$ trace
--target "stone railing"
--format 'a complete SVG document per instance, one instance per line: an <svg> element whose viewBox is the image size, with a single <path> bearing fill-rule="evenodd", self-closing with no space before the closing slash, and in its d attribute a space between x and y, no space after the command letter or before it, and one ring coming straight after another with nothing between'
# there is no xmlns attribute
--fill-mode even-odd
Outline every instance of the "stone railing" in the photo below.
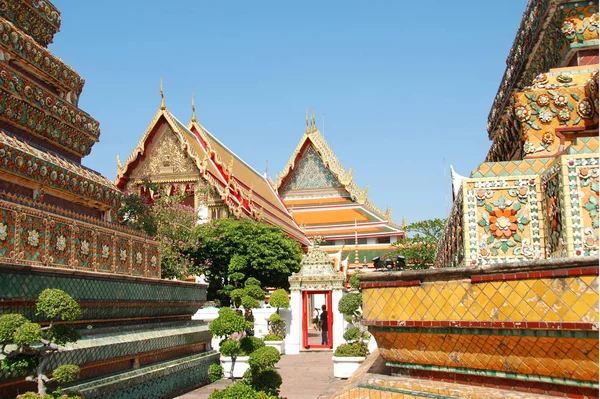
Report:
<svg viewBox="0 0 600 399"><path fill-rule="evenodd" d="M35 265L128 275L160 278L160 261L159 244L150 238L136 231L90 217L65 210L24 197L12 194L0 195L0 262Z"/></svg>

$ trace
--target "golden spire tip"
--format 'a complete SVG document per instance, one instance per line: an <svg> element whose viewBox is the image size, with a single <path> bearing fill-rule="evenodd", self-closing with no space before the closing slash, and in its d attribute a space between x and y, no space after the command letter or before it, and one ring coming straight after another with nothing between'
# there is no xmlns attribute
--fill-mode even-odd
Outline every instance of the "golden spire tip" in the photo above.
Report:
<svg viewBox="0 0 600 399"><path fill-rule="evenodd" d="M196 114L194 98L194 93L192 92L191 102L192 112L192 122L197 122L197 118Z"/></svg>
<svg viewBox="0 0 600 399"><path fill-rule="evenodd" d="M165 110L166 108L163 89L163 80L161 76L160 81L160 89L161 103L160 108L161 110Z"/></svg>

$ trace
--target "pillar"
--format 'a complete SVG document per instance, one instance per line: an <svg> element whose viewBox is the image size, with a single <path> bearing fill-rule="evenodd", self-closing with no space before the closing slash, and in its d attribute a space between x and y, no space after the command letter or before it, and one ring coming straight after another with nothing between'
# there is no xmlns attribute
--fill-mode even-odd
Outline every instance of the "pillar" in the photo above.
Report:
<svg viewBox="0 0 600 399"><path fill-rule="evenodd" d="M291 319L289 322L289 333L285 339L285 353L291 355L300 353L302 333L302 296L301 291L295 290L291 292L291 298L290 303Z"/></svg>

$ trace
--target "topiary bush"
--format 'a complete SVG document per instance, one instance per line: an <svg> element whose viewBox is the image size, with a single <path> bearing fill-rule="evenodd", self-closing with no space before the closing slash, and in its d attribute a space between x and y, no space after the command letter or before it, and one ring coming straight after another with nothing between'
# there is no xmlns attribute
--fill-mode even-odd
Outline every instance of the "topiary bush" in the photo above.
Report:
<svg viewBox="0 0 600 399"><path fill-rule="evenodd" d="M257 372L253 372L250 383L256 390L264 392L275 396L279 394L279 390L282 383L282 379L280 374L273 368L262 370Z"/></svg>
<svg viewBox="0 0 600 399"><path fill-rule="evenodd" d="M62 290L54 289L45 289L40 294L36 303L36 314L44 317L50 323L43 327L39 324L31 322L23 316L18 314L5 314L0 317L0 342L3 357L0 362L1 368L4 372L16 376L31 374L26 378L31 381L37 382L39 396L43 398L46 394L46 384L50 382L57 382L61 384L75 381L79 374L79 368L74 365L62 365L54 370L52 379L46 376L50 362L49 358L52 353L59 351L61 346L69 342L75 342L80 336L70 324L55 324L60 321L75 321L81 317L81 310L79 305L72 297Z"/></svg>
<svg viewBox="0 0 600 399"><path fill-rule="evenodd" d="M369 352L367 344L361 341L357 342L339 345L334 352L334 356L339 357L364 357L368 356Z"/></svg>
<svg viewBox="0 0 600 399"><path fill-rule="evenodd" d="M290 304L288 293L283 289L276 289L271 295L269 301L270 306L277 308L277 314L279 314L279 308L289 308Z"/></svg>
<svg viewBox="0 0 600 399"><path fill-rule="evenodd" d="M249 366L258 370L264 370L272 367L280 360L281 356L279 352L276 348L272 347L266 346L259 348L250 354L249 359Z"/></svg>
<svg viewBox="0 0 600 399"><path fill-rule="evenodd" d="M276 313L274 313L270 315L268 322L268 326L270 334L275 334L282 335L284 338L286 330L285 321L281 319L280 315Z"/></svg>
<svg viewBox="0 0 600 399"><path fill-rule="evenodd" d="M226 389L219 391L215 390L214 392L210 394L209 399L279 399L278 395L274 395L259 391L250 385L242 381L229 385Z"/></svg>
<svg viewBox="0 0 600 399"><path fill-rule="evenodd" d="M78 380L80 373L80 367L76 365L69 364L65 364L60 366L53 371L52 376L53 374L53 379L57 381L59 385L69 384Z"/></svg>
<svg viewBox="0 0 600 399"><path fill-rule="evenodd" d="M240 356L246 356L250 355L255 351L265 346L263 339L257 337L251 336L246 336L240 340Z"/></svg>
<svg viewBox="0 0 600 399"><path fill-rule="evenodd" d="M209 380L211 383L222 379L224 376L224 372L223 367L219 364L212 364L209 366L208 375Z"/></svg>
<svg viewBox="0 0 600 399"><path fill-rule="evenodd" d="M282 341L284 338L284 336L280 334L268 334L263 337L264 342L265 341Z"/></svg>

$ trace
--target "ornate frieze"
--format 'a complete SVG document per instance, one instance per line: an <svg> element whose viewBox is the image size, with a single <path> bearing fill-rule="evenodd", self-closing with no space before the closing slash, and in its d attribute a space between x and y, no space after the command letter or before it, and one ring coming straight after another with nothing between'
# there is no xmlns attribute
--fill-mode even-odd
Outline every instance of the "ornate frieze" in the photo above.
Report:
<svg viewBox="0 0 600 399"><path fill-rule="evenodd" d="M149 176L153 181L166 175L170 175L174 174L179 175L185 174L198 175L198 169L194 163L184 151L177 137L167 129L163 129L152 141L152 142L146 150L146 155L136 168L131 172L131 176Z"/></svg>
<svg viewBox="0 0 600 399"><path fill-rule="evenodd" d="M48 1L38 0L26 0L16 1L2 0L0 3L0 15L8 20L17 26L34 39L42 46L47 47L53 40L53 36L60 30L61 18L60 13L56 7Z"/></svg>
<svg viewBox="0 0 600 399"><path fill-rule="evenodd" d="M114 209L119 209L122 194L108 179L90 170L51 153L39 150L24 142L0 130L0 169L7 173L37 182L44 186L54 188L64 192L71 196L83 197L89 200L103 204Z"/></svg>
<svg viewBox="0 0 600 399"><path fill-rule="evenodd" d="M52 142L81 157L89 153L93 144L98 141L100 133L99 123L84 112L50 92L42 88L33 80L26 78L4 63L0 63L0 118L7 122Z"/></svg>
<svg viewBox="0 0 600 399"><path fill-rule="evenodd" d="M565 130L570 131L588 130L598 125L598 110L597 105L589 95L589 86L597 86L597 68L596 70L586 71L551 73L542 73L535 78L531 86L516 94L513 114L516 119L521 122L525 142L523 146L523 152L525 156L547 156L557 154L564 146L564 137L560 132Z"/></svg>
<svg viewBox="0 0 600 399"><path fill-rule="evenodd" d="M12 195L5 195L0 202L0 261L15 264L28 264L111 273L115 273L160 278L159 250L158 243L138 233L133 236L131 230L88 218L83 217L76 221L67 211L62 216L55 207L44 206L31 200Z"/></svg>
<svg viewBox="0 0 600 399"><path fill-rule="evenodd" d="M0 17L0 50L3 50L0 56L0 60L7 61L12 58L19 60L19 62L31 67L38 73L43 80L47 80L51 82L65 94L65 99L75 105L78 105L78 98L82 92L85 80L76 73L73 69L51 53L48 49L44 48L28 35L24 33L10 22L4 18Z"/></svg>

